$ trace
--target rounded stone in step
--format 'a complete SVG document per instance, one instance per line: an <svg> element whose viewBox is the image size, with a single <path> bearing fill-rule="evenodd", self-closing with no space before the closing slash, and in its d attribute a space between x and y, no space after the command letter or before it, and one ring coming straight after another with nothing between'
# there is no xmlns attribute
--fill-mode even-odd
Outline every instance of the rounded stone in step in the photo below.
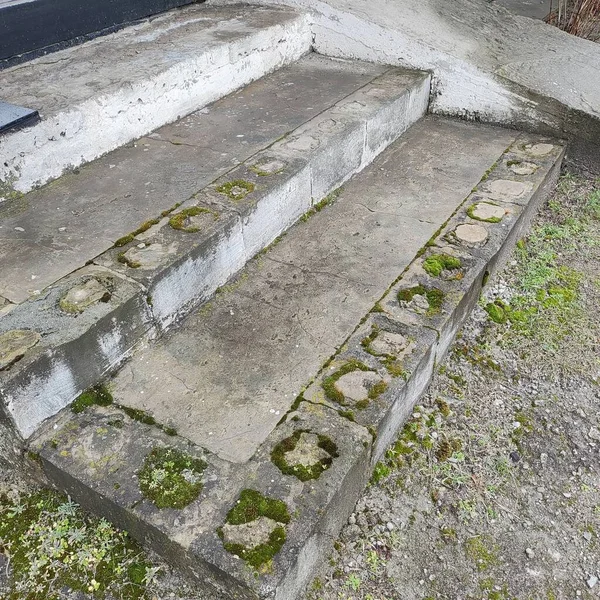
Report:
<svg viewBox="0 0 600 600"><path fill-rule="evenodd" d="M528 188L526 184L522 182L510 180L498 179L500 180L491 181L487 187L490 193L490 196L495 199L500 200L504 199L509 200L517 199L525 194Z"/></svg>
<svg viewBox="0 0 600 600"><path fill-rule="evenodd" d="M272 158L265 158L252 166L250 169L260 176L268 176L280 173L285 169L286 165L284 161L278 159Z"/></svg>
<svg viewBox="0 0 600 600"><path fill-rule="evenodd" d="M554 145L547 143L537 143L535 144L529 144L524 146L524 150L529 154L536 157L540 157L548 155L554 148Z"/></svg>
<svg viewBox="0 0 600 600"><path fill-rule="evenodd" d="M466 246L473 247L481 246L487 240L488 234L486 229L480 225L468 224L469 223L457 226L454 232L457 239Z"/></svg>
<svg viewBox="0 0 600 600"><path fill-rule="evenodd" d="M376 372L356 370L344 375L337 380L335 386L342 395L348 400L355 402L359 402L368 399L369 392L372 386L382 381Z"/></svg>
<svg viewBox="0 0 600 600"><path fill-rule="evenodd" d="M319 437L313 433L302 432L300 435L293 450L291 450L285 453L285 460L288 466L296 466L311 467L318 464L324 459L330 459L330 454L324 449L319 446Z"/></svg>
<svg viewBox="0 0 600 600"><path fill-rule="evenodd" d="M313 136L309 135L301 135L286 141L282 142L282 147L303 152L317 149L320 145L320 141Z"/></svg>
<svg viewBox="0 0 600 600"><path fill-rule="evenodd" d="M65 312L74 314L83 312L85 309L99 302L109 302L111 295L109 290L97 280L92 278L71 288L63 298L59 302L60 308Z"/></svg>
<svg viewBox="0 0 600 600"><path fill-rule="evenodd" d="M509 169L513 172L518 175L530 175L534 173L539 167L538 165L532 162L519 162L510 165Z"/></svg>
<svg viewBox="0 0 600 600"><path fill-rule="evenodd" d="M472 218L482 221L497 222L503 218L505 214L505 209L497 205L486 202L479 202L473 206L469 213Z"/></svg>
<svg viewBox="0 0 600 600"><path fill-rule="evenodd" d="M40 333L30 330L10 330L0 335L0 370L4 369L22 358L27 351L39 343L41 339Z"/></svg>
<svg viewBox="0 0 600 600"><path fill-rule="evenodd" d="M398 356L407 350L409 343L407 339L401 334L383 331L370 343L370 349L374 354L381 355L387 355Z"/></svg>
<svg viewBox="0 0 600 600"><path fill-rule="evenodd" d="M238 544L247 549L251 549L262 544L268 543L271 534L276 528L282 525L274 520L264 516L261 516L256 519L247 523L236 525L227 523L222 526L223 540L226 544Z"/></svg>
<svg viewBox="0 0 600 600"><path fill-rule="evenodd" d="M132 268L143 268L150 269L155 268L161 265L165 257L169 252L163 245L156 243L151 244L140 244L129 249L120 255L119 260Z"/></svg>

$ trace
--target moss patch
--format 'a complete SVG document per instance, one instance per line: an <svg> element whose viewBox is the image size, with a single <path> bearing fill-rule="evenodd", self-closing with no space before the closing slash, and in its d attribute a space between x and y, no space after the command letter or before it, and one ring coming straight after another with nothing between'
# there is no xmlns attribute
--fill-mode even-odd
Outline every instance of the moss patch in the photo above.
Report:
<svg viewBox="0 0 600 600"><path fill-rule="evenodd" d="M190 217L199 216L203 214L213 214L215 221L218 217L218 215L209 209L202 207L191 207L182 210L169 218L169 225L174 229L190 233L194 233L200 231L200 227L196 225L192 225L190 222Z"/></svg>
<svg viewBox="0 0 600 600"><path fill-rule="evenodd" d="M300 438L303 433L312 433L307 430L296 430L290 437L286 438L277 444L273 449L271 453L271 461L278 467L283 474L296 476L300 481L306 481L312 479L317 479L323 471L327 470L332 463L334 458L339 457L337 446L328 436L317 434L318 440L318 447L326 451L330 456L324 457L314 464L309 466L288 464L285 455L295 449Z"/></svg>
<svg viewBox="0 0 600 600"><path fill-rule="evenodd" d="M308 221L311 217L320 212L325 208L333 204L337 199L340 195L342 191L342 187L335 190L318 202L313 205L314 206L302 216L301 219L304 222Z"/></svg>
<svg viewBox="0 0 600 600"><path fill-rule="evenodd" d="M94 405L103 406L110 406L113 402L113 396L105 385L101 384L93 387L85 391L72 403L71 408L72 412L78 414L82 412L87 408Z"/></svg>
<svg viewBox="0 0 600 600"><path fill-rule="evenodd" d="M371 346L372 342L379 336L380 328L375 324L372 325L371 333L360 342L366 352L378 358L392 377L407 377L407 373L403 366L402 361L397 359L396 355L386 354L381 354L374 352Z"/></svg>
<svg viewBox="0 0 600 600"><path fill-rule="evenodd" d="M398 293L398 301L401 303L410 303L416 295L423 295L427 300L429 307L426 313L429 316L433 316L439 313L443 303L444 297L444 293L440 290L436 288L425 288L425 286L420 285L409 288L401 289Z"/></svg>
<svg viewBox="0 0 600 600"><path fill-rule="evenodd" d="M254 490L246 489L241 492L239 500L227 515L226 522L232 525L239 525L249 523L263 516L282 524L287 524L291 519L286 505L283 501L266 497ZM244 560L251 566L257 569L269 562L280 550L284 543L286 538L284 526L278 526L271 533L267 542L251 548L247 548L239 544L224 542L224 546L227 551L238 556ZM217 534L223 539L223 531L220 527Z"/></svg>
<svg viewBox="0 0 600 600"><path fill-rule="evenodd" d="M202 474L207 465L204 461L186 454L174 448L167 448L154 448L146 458L143 466L138 474L138 478L140 489L145 497L152 501L159 508L183 508L189 504L197 498L202 488Z"/></svg>
<svg viewBox="0 0 600 600"><path fill-rule="evenodd" d="M243 180L236 180L217 186L216 191L226 196L235 201L240 201L255 190L255 185L251 182Z"/></svg>
<svg viewBox="0 0 600 600"><path fill-rule="evenodd" d="M446 254L432 254L423 262L423 268L430 276L439 277L444 270L456 270L461 268L461 262L459 258Z"/></svg>
<svg viewBox="0 0 600 600"><path fill-rule="evenodd" d="M491 223L498 223L502 221L502 218L493 216L488 218L482 218L476 215L475 211L479 204L487 204L491 206L499 206L495 204L490 202L485 202L479 201L468 208L466 212L469 217L474 220Z"/></svg>
<svg viewBox="0 0 600 600"><path fill-rule="evenodd" d="M132 260L127 257L125 252L120 252L117 256L117 261L130 267L131 268L135 269L141 267L141 263L137 261Z"/></svg>
<svg viewBox="0 0 600 600"><path fill-rule="evenodd" d="M146 231L159 222L159 219L152 219L145 222L139 227L134 231L129 234L118 239L114 244L115 247L120 247L124 246L133 241L136 236Z"/></svg>
<svg viewBox="0 0 600 600"><path fill-rule="evenodd" d="M345 404L345 397L337 388L335 384L341 377L347 374L358 370L363 371L374 371L359 361L355 360L350 360L342 366L330 376L324 378L322 382L322 387L327 398L332 401L344 406Z"/></svg>
<svg viewBox="0 0 600 600"><path fill-rule="evenodd" d="M0 497L0 536L3 552L10 560L10 577L4 598L8 600L52 600L64 597L67 589L87 594L95 598L116 597L126 600L140 600L147 597L145 583L149 575L156 571L142 554L142 550L125 533L114 528L105 520L86 517L77 505L64 497L48 490L42 490L14 499Z"/></svg>

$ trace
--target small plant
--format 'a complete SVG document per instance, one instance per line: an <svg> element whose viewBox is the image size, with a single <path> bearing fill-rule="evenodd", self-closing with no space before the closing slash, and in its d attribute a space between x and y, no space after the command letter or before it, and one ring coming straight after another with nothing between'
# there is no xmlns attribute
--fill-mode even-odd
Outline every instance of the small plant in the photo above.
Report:
<svg viewBox="0 0 600 600"><path fill-rule="evenodd" d="M398 293L398 300L401 305L410 303L417 295L425 297L429 307L426 313L427 316L434 316L440 312L444 298L444 293L440 290L436 288L427 288L421 285L410 288L401 289Z"/></svg>
<svg viewBox="0 0 600 600"><path fill-rule="evenodd" d="M82 412L87 408L94 405L103 406L110 406L113 402L113 397L106 385L100 384L102 385L97 385L85 391L72 403L71 408L72 412L78 414Z"/></svg>
<svg viewBox="0 0 600 600"><path fill-rule="evenodd" d="M461 262L459 258L445 254L433 254L426 258L423 264L423 268L431 277L439 277L444 270L458 270L461 266Z"/></svg>
<svg viewBox="0 0 600 600"><path fill-rule="evenodd" d="M174 448L166 447L153 448L146 458L143 466L138 475L140 488L144 496L150 500L159 508L183 508L189 504L197 498L202 488L202 475L207 465L203 460L188 455Z"/></svg>

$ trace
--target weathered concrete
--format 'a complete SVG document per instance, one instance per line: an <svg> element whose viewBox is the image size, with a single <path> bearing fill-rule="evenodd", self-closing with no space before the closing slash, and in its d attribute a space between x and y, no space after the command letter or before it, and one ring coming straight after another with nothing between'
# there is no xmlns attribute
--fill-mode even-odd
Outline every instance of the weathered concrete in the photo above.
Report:
<svg viewBox="0 0 600 600"><path fill-rule="evenodd" d="M182 435L229 460L247 461L288 409L311 375L336 349L431 236L447 220L488 168L515 139L515 132L429 118L414 127L345 187L334 205L291 230L279 244L247 266L239 280L206 307L190 316L179 330L157 344L142 348L114 381L114 395L120 403L149 411L161 422L173 422Z"/></svg>
<svg viewBox="0 0 600 600"><path fill-rule="evenodd" d="M13 103L38 109L42 118L37 125L0 137L0 201L14 190L24 192L59 176L66 170L76 167L208 104L244 85L299 58L311 49L311 36L307 18L291 10L240 6L219 9L194 5L180 10L176 10L109 35L3 71L0 78L3 99Z"/></svg>
<svg viewBox="0 0 600 600"><path fill-rule="evenodd" d="M438 113L526 128L567 137L582 137L588 140L600 140L600 45L569 35L545 23L514 15L494 2L482 0L421 0L373 0L366 2L351 0L260 0L260 4L286 4L311 12L315 50L326 55L367 60L433 71L434 85L431 110ZM215 5L227 4L229 0L212 0Z"/></svg>
<svg viewBox="0 0 600 600"><path fill-rule="evenodd" d="M111 385L119 402L157 388L172 409L169 424L179 426L179 435L169 437L157 427L130 420L120 407L91 408L76 416L64 411L34 443L48 478L86 507L110 518L196 578L234 598L292 600L301 597L315 567L324 559L341 525L345 522L372 469L428 385L433 369L477 300L488 273L497 268L547 192L554 185L564 150L557 141L533 140L553 145L548 153L535 159L536 168L531 175L514 175L509 166L520 160L532 160L526 149L531 140L512 133L429 118L415 128L409 147L421 143L420 161L409 170L416 185L419 176L432 187L415 194L414 202L435 192L430 171L450 180L437 201L458 192L457 169L466 190L452 215L404 271L401 256L393 265L400 274L368 313L355 319L355 330L305 377L305 389L293 404L281 402L282 388L269 370L274 362L286 377L292 364L279 358L302 339L299 330L289 330L297 315L310 324L310 314L326 308L329 313L313 331L312 345L297 351L296 360L308 361L315 352L317 335L326 330L323 325L355 309L352 297L340 308L312 293L316 286L298 282L305 302L288 309L289 288L277 270L279 266L293 267L293 274L311 274L308 268L298 269L290 259L281 260L294 244L304 252L307 239L318 240L309 257L324 276L339 239L320 236L331 223L361 226L355 251L376 272L378 255L387 245L395 252L394 237L406 237L405 219L414 230L416 219L400 218L400 210L375 211L372 206L385 195L398 201L411 196L410 186L404 194L398 160L407 153L400 143L391 147L373 166L349 183L335 204L293 230L259 262L253 262L233 290L223 291L211 306L186 321L181 331L135 357L125 389L121 378ZM263 381L258 400L272 396L286 412L259 441L246 462L231 462L204 450L212 443L210 433L197 445L183 438L193 435L179 419L185 397L193 414L203 402L224 403L242 382L254 379ZM168 445L206 461L200 496L182 509L160 509L142 495L137 476L150 450ZM475 205L492 202L486 194L499 188L494 181L526 182L527 192L516 197L508 192L493 203L505 211L499 221L483 221L471 217ZM262 509L234 522L228 516L248 492L282 503L285 513L267 514ZM280 548L252 569L239 554L270 543L273 532L283 532ZM487 230L485 243L476 248L467 247L454 234L458 226L472 223ZM427 260L442 253L460 259L460 265L434 276L426 271ZM329 273L329 289L337 290L348 282L347 290L369 285L368 279L350 280L350 265L346 274ZM312 465L326 454L330 457L327 467L310 479L287 467ZM200 395L202 380L215 368L222 376L209 397ZM287 339L265 329L270 307L278 311L276 327L287 324ZM478 167L483 178L473 189L468 176L487 151L494 168ZM245 405L259 408L256 395L247 394L229 417L238 419ZM253 295L246 286L255 279L270 291L267 297ZM427 307L415 309L408 293L416 286ZM347 377L370 383L356 395L357 385L339 385ZM395 228L395 235L373 233L387 226ZM471 162L456 150L471 147ZM239 439L235 433L226 442L235 447ZM387 183L380 192L374 184L380 179ZM235 317L238 310L248 311L240 321ZM267 416L261 411L255 425ZM240 347L247 357L240 361Z"/></svg>
<svg viewBox="0 0 600 600"><path fill-rule="evenodd" d="M58 280L108 249L120 238L192 196L212 181L374 79L386 69L378 66L325 59L312 54L294 64L256 82L200 111L194 113L98 160L36 191L0 204L0 295L19 303Z"/></svg>

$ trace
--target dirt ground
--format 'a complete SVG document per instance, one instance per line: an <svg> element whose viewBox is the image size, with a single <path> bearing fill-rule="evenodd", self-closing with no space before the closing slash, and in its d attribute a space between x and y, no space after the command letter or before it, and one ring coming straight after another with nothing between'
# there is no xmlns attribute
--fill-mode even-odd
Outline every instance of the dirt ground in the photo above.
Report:
<svg viewBox="0 0 600 600"><path fill-rule="evenodd" d="M529 236L519 244L505 270L489 282L484 297L435 374L433 384L377 470L339 538L331 556L306 593L307 600L430 600L434 599L463 600L556 600L600 597L600 419L598 409L600 398L600 183L566 174L535 222ZM127 553L127 565L143 569L136 585L124 578L133 597L113 588L112 597L200 600L214 600L211 594L193 587L156 558L136 554L140 549ZM0 598L27 598L27 583L17 593L8 560L0 554ZM12 499L29 489L15 474L5 473L0 488L5 493L3 518ZM88 523L82 552L108 536L102 524ZM59 511L67 521L66 536L82 529L81 520L63 507ZM87 582L81 591L58 590L57 598L82 599L104 596L85 593ZM21 578L32 575L31 565L21 565Z"/></svg>

